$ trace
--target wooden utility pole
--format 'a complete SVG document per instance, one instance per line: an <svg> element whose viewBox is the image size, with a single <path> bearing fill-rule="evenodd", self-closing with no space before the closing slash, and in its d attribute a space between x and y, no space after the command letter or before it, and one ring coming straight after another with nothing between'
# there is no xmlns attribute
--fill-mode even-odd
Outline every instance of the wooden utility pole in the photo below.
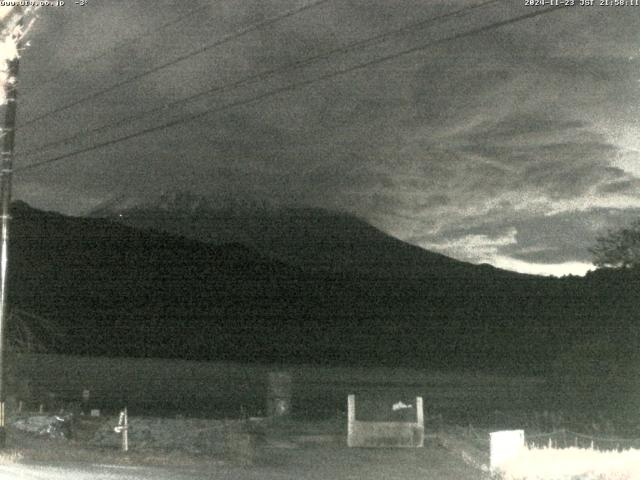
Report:
<svg viewBox="0 0 640 480"><path fill-rule="evenodd" d="M8 278L8 262L9 230L13 161L17 103L17 79L19 63L18 54L14 58L6 61L7 77L4 85L5 99L5 109L4 122L0 129L2 137L2 149L0 153L0 188L1 208L0 253L0 448L4 448L6 443L5 410L5 374L6 326L8 314L7 296ZM15 13L20 16L16 23L16 30L20 28L22 12Z"/></svg>

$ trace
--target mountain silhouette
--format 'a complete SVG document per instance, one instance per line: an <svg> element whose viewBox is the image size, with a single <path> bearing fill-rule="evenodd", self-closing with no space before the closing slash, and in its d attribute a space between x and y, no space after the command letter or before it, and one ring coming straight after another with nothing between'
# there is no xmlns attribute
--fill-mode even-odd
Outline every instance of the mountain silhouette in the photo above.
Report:
<svg viewBox="0 0 640 480"><path fill-rule="evenodd" d="M598 271L583 278L550 278L521 275L453 260L400 242L350 216L314 210L284 214L283 224L292 225L282 245L290 245L290 253L277 246L277 239L263 240L260 247L238 243L213 244L98 218L76 218L35 210L20 202L13 205L10 251L10 303L58 323L65 335L50 348L63 354L164 357L207 360L418 366L427 368L504 370L532 373L546 370L574 345L607 344L617 352L632 351L637 345L637 273ZM271 236L282 227L274 222Z"/></svg>
<svg viewBox="0 0 640 480"><path fill-rule="evenodd" d="M311 270L330 272L355 272L375 276L416 278L454 276L468 278L487 274L516 277L520 274L497 269L487 264L480 267L414 246L386 234L354 215L317 208L281 208L256 199L215 202L205 197L186 192L167 192L154 201L131 206L128 201L92 211L91 217L108 218L127 225L177 235L210 244L240 243L247 245L266 256Z"/></svg>

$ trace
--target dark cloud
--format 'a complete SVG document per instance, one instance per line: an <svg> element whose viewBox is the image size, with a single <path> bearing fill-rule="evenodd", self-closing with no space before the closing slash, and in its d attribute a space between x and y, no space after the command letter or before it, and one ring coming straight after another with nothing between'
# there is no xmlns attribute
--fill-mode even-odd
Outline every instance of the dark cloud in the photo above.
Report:
<svg viewBox="0 0 640 480"><path fill-rule="evenodd" d="M635 178L629 179L628 178L620 181L614 181L598 186L598 192L604 194L612 194L621 193L628 194L632 195L637 193L640 189L640 179Z"/></svg>
<svg viewBox="0 0 640 480"><path fill-rule="evenodd" d="M597 225L632 218L640 207L637 85L640 78L639 40L640 9L587 7L563 10L467 38L461 38L381 64L213 114L17 176L17 195L39 206L78 214L114 195L150 196L167 189L185 188L211 196L260 196L279 204L316 205L353 211L397 237L468 260L497 263L505 259L534 263L589 262L584 250ZM324 59L303 68L287 70L147 117L28 158L20 153L66 135L174 101L182 97L315 56L347 44L473 4L469 1L330 0L322 5L246 35L20 131L16 163L36 161L208 109L217 109L279 88L497 21L532 12L518 2L506 2L473 11L465 18L451 18ZM162 0L150 10L145 2L109 0L84 8L66 8L44 13L23 60L19 112L24 121L221 38L239 29L305 4L302 0L189 2L189 8L204 7L196 17L162 30L162 25L187 11L174 0ZM62 68L65 74L46 84L47 77ZM93 61L77 64L110 46ZM137 37L156 28L157 34Z"/></svg>
<svg viewBox="0 0 640 480"><path fill-rule="evenodd" d="M608 231L621 227L640 217L640 208L624 209L603 209L597 208L589 211L579 212L569 212L553 215L522 218L513 212L509 218L491 220L486 216L471 220L468 227L451 228L437 235L411 239L418 244L431 242L438 245L446 245L454 242L458 239L483 239L485 248L494 247L492 254L538 264L558 264L569 261L590 263L592 259L589 249L594 246L597 238ZM474 259L471 254L468 259Z"/></svg>
<svg viewBox="0 0 640 480"><path fill-rule="evenodd" d="M491 142L499 144L508 143L517 140L521 141L532 136L537 139L543 139L547 136L565 135L590 126L586 121L570 120L547 116L539 113L525 112L523 113L513 113L496 122L487 121L480 125L467 136L469 143L477 147Z"/></svg>

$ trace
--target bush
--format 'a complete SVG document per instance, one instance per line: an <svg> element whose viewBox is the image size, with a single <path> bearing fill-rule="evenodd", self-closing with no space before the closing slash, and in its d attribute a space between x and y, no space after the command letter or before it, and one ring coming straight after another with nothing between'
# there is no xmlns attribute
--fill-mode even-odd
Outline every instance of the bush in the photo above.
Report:
<svg viewBox="0 0 640 480"><path fill-rule="evenodd" d="M607 416L628 425L629 418L636 418L640 410L640 386L638 382L638 368L640 364L637 354L614 343L600 340L596 341L578 343L557 357L553 363L552 370L548 378L548 394L554 407L569 412L582 412L592 418Z"/></svg>

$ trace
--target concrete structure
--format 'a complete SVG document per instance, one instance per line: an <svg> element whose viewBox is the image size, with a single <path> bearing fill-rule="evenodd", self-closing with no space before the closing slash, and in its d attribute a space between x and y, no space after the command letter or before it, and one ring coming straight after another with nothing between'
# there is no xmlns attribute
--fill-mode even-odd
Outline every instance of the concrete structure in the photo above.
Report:
<svg viewBox="0 0 640 480"><path fill-rule="evenodd" d="M510 431L490 432L490 468L492 472L496 472L500 471L503 465L510 460L517 456L520 451L525 447L524 430L512 430Z"/></svg>
<svg viewBox="0 0 640 480"><path fill-rule="evenodd" d="M424 446L424 425L423 402L422 397L415 397L415 422L371 421L360 421L356 419L356 410L355 395L351 394L348 398L348 433L347 442L349 447L407 447L414 448ZM389 404L389 411L394 407Z"/></svg>

